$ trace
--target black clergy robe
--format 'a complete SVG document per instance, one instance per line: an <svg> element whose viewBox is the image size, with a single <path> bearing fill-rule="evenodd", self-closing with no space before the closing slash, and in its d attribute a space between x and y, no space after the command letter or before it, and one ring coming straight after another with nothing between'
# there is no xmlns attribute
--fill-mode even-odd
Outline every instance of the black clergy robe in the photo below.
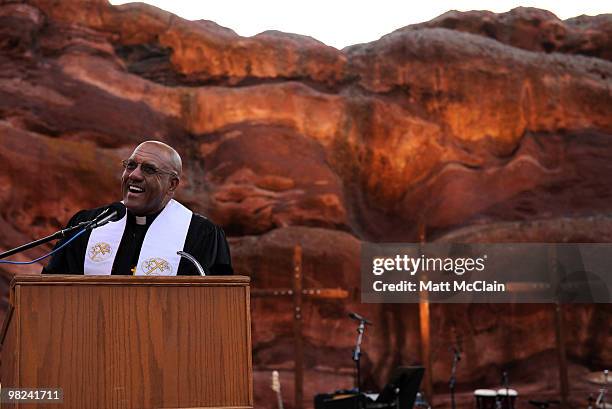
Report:
<svg viewBox="0 0 612 409"><path fill-rule="evenodd" d="M223 230L201 215L193 213L188 230L183 250L195 257L209 275L229 275L234 273L231 264L230 251ZM146 216L146 221L142 218L136 218L128 209L126 226L111 271L111 275L132 275L137 263L145 236L149 227L161 211L154 215ZM87 231L52 256L51 260L47 266L43 268L43 274L84 274L84 260L87 250L87 245L91 232ZM67 227L72 227L84 221L92 220L108 207L102 207L91 210L84 210L77 213L70 220ZM194 265L188 260L181 258L177 275L200 275ZM56 249L72 236L57 242Z"/></svg>

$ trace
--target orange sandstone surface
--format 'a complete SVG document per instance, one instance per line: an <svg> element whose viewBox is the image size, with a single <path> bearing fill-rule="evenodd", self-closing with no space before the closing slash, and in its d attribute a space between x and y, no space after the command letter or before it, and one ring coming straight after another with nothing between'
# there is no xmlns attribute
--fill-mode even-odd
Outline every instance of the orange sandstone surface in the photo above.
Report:
<svg viewBox="0 0 612 409"><path fill-rule="evenodd" d="M612 16L580 17L563 21L543 10L520 8L501 14L486 12L449 12L429 22L403 28L372 42L336 50L309 37L270 31L246 39L210 21L188 21L144 3L112 6L104 1L69 1L32 0L0 3L0 250L5 250L60 229L75 211L118 200L120 162L143 139L159 139L176 147L185 159L185 178L177 199L223 226L230 238L236 271L252 277L254 289L290 285L292 246L302 244L306 287L343 287L351 292L347 301L307 301L304 316L307 406L314 394L351 386L353 327L345 313L356 309L378 323L368 331L364 347L365 379L370 387L380 386L395 365L420 362L418 305L367 305L359 303L359 246L362 241L415 242L423 231L427 241L534 242L609 242L612 235ZM443 395L450 368L449 333L462 335L465 352L459 371L460 388L497 386L501 368L508 368L514 381L535 397L555 395L553 316L547 305L436 305L432 307L433 375L438 391ZM266 371L280 367L288 401L291 397L292 364L291 305L287 299L254 299L253 320L256 407L274 407ZM610 326L612 311L608 305L566 307L571 381L578 386L585 372L612 364ZM42 265L25 268L1 268L5 295L11 273L38 272ZM42 255L49 247L29 251L22 259ZM576 392L572 402L581 402L586 395Z"/></svg>

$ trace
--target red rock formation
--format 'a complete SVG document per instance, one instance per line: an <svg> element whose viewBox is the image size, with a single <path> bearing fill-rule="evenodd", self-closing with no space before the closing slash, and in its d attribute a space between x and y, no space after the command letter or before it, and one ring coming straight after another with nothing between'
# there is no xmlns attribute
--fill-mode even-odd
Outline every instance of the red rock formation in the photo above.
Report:
<svg viewBox="0 0 612 409"><path fill-rule="evenodd" d="M509 45L527 50L550 53L555 52L586 55L608 60L612 60L612 30L610 26L612 16L608 14L593 17L584 15L563 21L559 19L551 12L534 8L518 7L506 13L497 14L486 11L478 11L464 12L450 11L428 22L407 27L398 31L417 29L428 27L438 27L481 35Z"/></svg>
<svg viewBox="0 0 612 409"><path fill-rule="evenodd" d="M380 385L395 365L420 361L416 305L363 305L358 298L360 240L415 241L421 224L428 238L450 241L610 241L612 170L611 15L560 20L546 11L520 8L500 15L486 12L448 13L432 21L399 30L371 43L336 50L308 37L269 31L247 39L209 21L189 22L143 3L113 7L103 1L33 1L0 3L0 251L59 229L76 210L115 201L119 193L120 162L138 142L151 137L169 142L182 153L187 170L178 199L222 225L230 236L237 271L252 276L254 288L289 286L291 250L296 243L304 245L306 285L351 289L349 301L311 301L305 311L306 395L351 385L350 351L354 334L345 312L356 309L377 321L364 344L367 383ZM548 306L441 305L432 307L433 324L434 380L443 392L449 368L447 335L451 330L464 336L466 356L460 369L461 388L495 385L501 367L510 368L514 380L533 394L555 391L550 361L555 343ZM289 301L257 300L253 304L257 407L269 407L266 369L292 367ZM574 379L612 361L609 334L602 332L612 313L608 306L573 306L564 312L571 327L568 344ZM29 251L28 258L44 253L45 249ZM581 399L585 384L571 398ZM18 271L40 271L39 265ZM5 287L9 271L2 266Z"/></svg>

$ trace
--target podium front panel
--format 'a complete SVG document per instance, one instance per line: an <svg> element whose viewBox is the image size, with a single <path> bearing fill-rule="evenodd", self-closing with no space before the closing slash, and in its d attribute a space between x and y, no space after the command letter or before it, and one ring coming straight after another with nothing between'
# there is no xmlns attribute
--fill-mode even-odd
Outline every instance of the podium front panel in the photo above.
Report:
<svg viewBox="0 0 612 409"><path fill-rule="evenodd" d="M14 349L14 363L4 359L7 352L3 350L3 387L58 387L63 389L64 407L85 408L247 408L252 407L252 382L249 297L248 279L239 277L173 278L110 277L48 278L44 276L40 281L16 281L13 287L15 310L8 326L3 349Z"/></svg>

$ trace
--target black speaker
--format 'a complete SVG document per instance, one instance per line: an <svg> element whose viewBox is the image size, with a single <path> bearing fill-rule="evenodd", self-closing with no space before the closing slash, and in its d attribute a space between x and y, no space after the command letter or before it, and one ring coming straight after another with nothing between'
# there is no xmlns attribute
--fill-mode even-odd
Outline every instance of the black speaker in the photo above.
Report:
<svg viewBox="0 0 612 409"><path fill-rule="evenodd" d="M362 393L335 393L333 394L319 394L315 396L314 403L315 409L360 409L365 408L365 404L367 399Z"/></svg>
<svg viewBox="0 0 612 409"><path fill-rule="evenodd" d="M377 403L389 403L395 401L397 402L397 409L412 409L423 377L425 369L419 365L414 367L398 367L393 371L389 380L376 400Z"/></svg>
<svg viewBox="0 0 612 409"><path fill-rule="evenodd" d="M390 379L381 392L374 400L362 393L354 393L341 391L331 394L319 394L315 396L314 403L315 409L412 409L424 374L424 367L398 367L392 373Z"/></svg>

